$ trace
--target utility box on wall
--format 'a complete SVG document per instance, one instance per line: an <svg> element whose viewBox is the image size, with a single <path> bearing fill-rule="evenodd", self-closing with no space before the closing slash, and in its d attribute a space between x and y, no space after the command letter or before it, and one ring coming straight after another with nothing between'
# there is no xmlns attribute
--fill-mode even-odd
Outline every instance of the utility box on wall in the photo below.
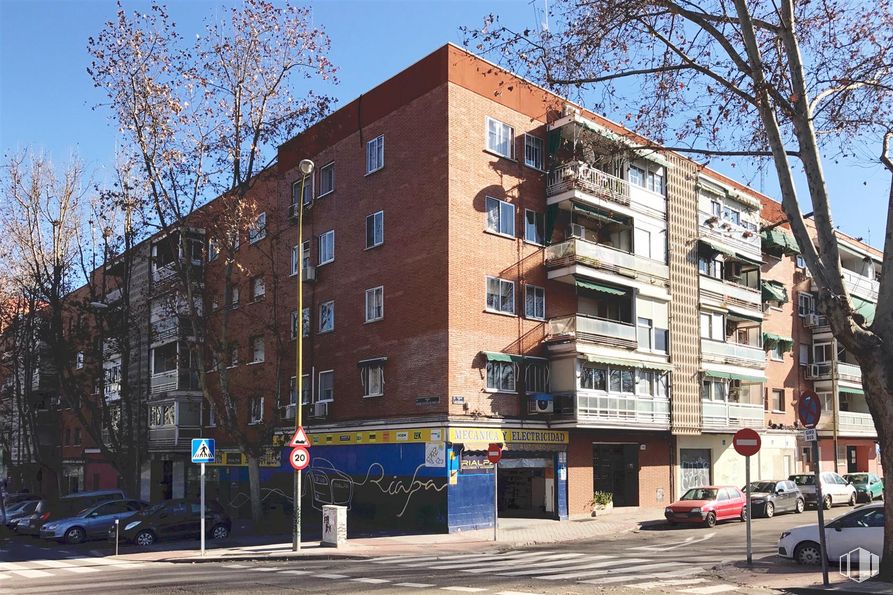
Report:
<svg viewBox="0 0 893 595"><path fill-rule="evenodd" d="M329 505L324 505L322 512L322 536L321 545L328 547L341 547L346 543L347 537L347 507L343 506Z"/></svg>

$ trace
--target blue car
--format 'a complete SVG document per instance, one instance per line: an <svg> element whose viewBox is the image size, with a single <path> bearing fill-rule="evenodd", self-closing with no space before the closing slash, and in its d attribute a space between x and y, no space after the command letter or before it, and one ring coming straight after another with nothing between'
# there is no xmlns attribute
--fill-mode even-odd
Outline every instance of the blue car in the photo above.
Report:
<svg viewBox="0 0 893 595"><path fill-rule="evenodd" d="M116 518L122 522L145 508L147 504L134 500L114 500L104 502L84 509L74 516L51 521L42 525L40 532L41 538L54 540L71 544L78 544L90 539L105 539L109 531L114 526Z"/></svg>

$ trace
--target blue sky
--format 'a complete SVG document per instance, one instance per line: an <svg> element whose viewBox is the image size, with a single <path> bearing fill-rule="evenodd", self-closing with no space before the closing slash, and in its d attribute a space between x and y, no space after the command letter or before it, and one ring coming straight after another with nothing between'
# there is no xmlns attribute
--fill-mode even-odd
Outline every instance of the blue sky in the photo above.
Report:
<svg viewBox="0 0 893 595"><path fill-rule="evenodd" d="M90 60L86 50L87 38L99 31L103 23L115 15L115 3L111 0L0 0L0 149L5 153L26 146L44 150L61 163L75 150L100 180L113 160L118 134L108 121L106 110L93 108L104 99L85 72ZM461 25L478 25L488 12L498 12L507 23L532 27L537 23L533 4L528 0L317 0L311 3L316 23L325 27L332 40L332 59L339 69L340 85L328 91L344 104L447 42L461 43ZM864 163L877 153L869 147L859 152L859 161L826 162L835 220L842 230L881 246L890 178L879 165ZM175 0L168 3L172 15L184 37L201 30L201 21L220 7L219 0ZM775 197L777 185L771 172L761 179L746 160L736 159L735 164L713 161L710 166ZM125 6L147 5L143 2L127 2ZM537 9L543 6L543 0L536 0Z"/></svg>

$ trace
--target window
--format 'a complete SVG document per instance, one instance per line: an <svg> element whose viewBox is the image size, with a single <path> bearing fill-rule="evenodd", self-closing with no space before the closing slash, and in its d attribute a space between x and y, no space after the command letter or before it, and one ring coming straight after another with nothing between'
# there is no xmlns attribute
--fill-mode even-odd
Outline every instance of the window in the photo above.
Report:
<svg viewBox="0 0 893 595"><path fill-rule="evenodd" d="M238 229L230 229L227 233L227 239L229 248L233 251L239 250L241 240L240 235Z"/></svg>
<svg viewBox="0 0 893 595"><path fill-rule="evenodd" d="M289 380L289 392L288 405L292 406L296 404L297 392L296 381L296 377L292 376Z"/></svg>
<svg viewBox="0 0 893 595"><path fill-rule="evenodd" d="M516 388L516 365L511 362L488 362L486 366L486 389L492 391L515 392Z"/></svg>
<svg viewBox="0 0 893 595"><path fill-rule="evenodd" d="M720 202L716 201L711 201L711 212L713 216L720 217L722 212L722 206Z"/></svg>
<svg viewBox="0 0 893 595"><path fill-rule="evenodd" d="M486 299L486 311L514 314L514 282L493 277L486 277L487 290Z"/></svg>
<svg viewBox="0 0 893 595"><path fill-rule="evenodd" d="M635 254L648 258L652 258L652 249L651 232L640 228L634 228L634 244Z"/></svg>
<svg viewBox="0 0 893 595"><path fill-rule="evenodd" d="M220 248L219 243L215 238L209 238L208 243L207 253L208 257L208 262L212 262L218 258L220 252Z"/></svg>
<svg viewBox="0 0 893 595"><path fill-rule="evenodd" d="M544 220L542 214L525 208L525 241L539 245L544 245Z"/></svg>
<svg viewBox="0 0 893 595"><path fill-rule="evenodd" d="M369 174L379 170L384 167L384 138L382 134L367 143L366 154L366 173Z"/></svg>
<svg viewBox="0 0 893 595"><path fill-rule="evenodd" d="M289 216L297 217L299 213L296 207L303 188L303 198L302 202L305 207L311 205L313 198L313 175L311 174L296 181L292 184L292 191L291 202L292 208L290 209Z"/></svg>
<svg viewBox="0 0 893 595"><path fill-rule="evenodd" d="M804 317L815 312L814 299L812 293L802 292L798 292L798 316Z"/></svg>
<svg viewBox="0 0 893 595"><path fill-rule="evenodd" d="M370 322L382 319L383 317L383 285L372 289L367 289L365 293L365 322Z"/></svg>
<svg viewBox="0 0 893 595"><path fill-rule="evenodd" d="M718 341L725 341L725 319L724 314L704 312L700 312L700 334L701 338L711 339Z"/></svg>
<svg viewBox="0 0 893 595"><path fill-rule="evenodd" d="M813 363L826 363L832 361L833 355L831 343L815 343L813 346Z"/></svg>
<svg viewBox="0 0 893 595"><path fill-rule="evenodd" d="M807 366L810 362L810 345L802 342L799 346L798 363L801 366Z"/></svg>
<svg viewBox="0 0 893 595"><path fill-rule="evenodd" d="M160 374L166 372L177 370L177 356L178 354L176 342L172 342L152 349L152 370L153 374Z"/></svg>
<svg viewBox="0 0 893 595"><path fill-rule="evenodd" d="M366 217L366 248L372 248L383 244L383 211L379 211Z"/></svg>
<svg viewBox="0 0 893 595"><path fill-rule="evenodd" d="M527 393L542 393L549 392L549 368L548 363L532 361L527 360L525 374L525 388Z"/></svg>
<svg viewBox="0 0 893 595"><path fill-rule="evenodd" d="M302 337L309 337L310 335L311 321L310 308L303 308L302 333Z"/></svg>
<svg viewBox="0 0 893 595"><path fill-rule="evenodd" d="M76 355L76 360L75 365L76 369L83 369L84 365L84 353L82 352L77 352Z"/></svg>
<svg viewBox="0 0 893 595"><path fill-rule="evenodd" d="M299 264L299 250L297 245L292 247L291 258L291 263L290 276L294 276L298 274Z"/></svg>
<svg viewBox="0 0 893 595"><path fill-rule="evenodd" d="M216 427L217 423L217 409L215 404L210 402L206 402L208 412L207 425L209 427Z"/></svg>
<svg viewBox="0 0 893 595"><path fill-rule="evenodd" d="M330 370L319 373L318 402L332 402L334 399L334 372Z"/></svg>
<svg viewBox="0 0 893 595"><path fill-rule="evenodd" d="M513 205L507 202L490 197L486 197L486 229L491 232L503 235L514 237L515 231L515 209Z"/></svg>
<svg viewBox="0 0 893 595"><path fill-rule="evenodd" d="M322 197L334 191L335 179L335 167L334 162L322 167L319 172L320 184L319 197Z"/></svg>
<svg viewBox="0 0 893 595"><path fill-rule="evenodd" d="M318 250L319 266L334 261L335 230L329 230L321 235L319 238L319 250Z"/></svg>
<svg viewBox="0 0 893 595"><path fill-rule="evenodd" d="M265 285L264 278L261 276L252 279L251 285L252 291L252 297L253 301L258 301L264 298L265 292Z"/></svg>
<svg viewBox="0 0 893 595"><path fill-rule="evenodd" d="M334 301L328 301L320 304L319 311L319 333L332 332L334 325Z"/></svg>
<svg viewBox="0 0 893 595"><path fill-rule="evenodd" d="M266 227L266 214L265 212L258 215L254 223L249 230L249 243L255 243L266 237L267 230Z"/></svg>
<svg viewBox="0 0 893 595"><path fill-rule="evenodd" d="M240 290L238 284L232 284L229 288L227 301L229 305L234 308L238 307L240 300Z"/></svg>
<svg viewBox="0 0 893 595"><path fill-rule="evenodd" d="M721 218L725 221L732 223L736 225L740 225L740 211L724 205L722 208Z"/></svg>
<svg viewBox="0 0 893 595"><path fill-rule="evenodd" d="M486 117L487 134L486 145L487 150L507 158L513 158L514 132L512 127L494 119Z"/></svg>
<svg viewBox="0 0 893 595"><path fill-rule="evenodd" d="M297 338L298 334L298 315L296 310L292 310L290 314L290 338L293 340Z"/></svg>
<svg viewBox="0 0 893 595"><path fill-rule="evenodd" d="M664 194L665 190L664 172L664 168L656 164L645 164L629 165L629 183L638 186L659 194Z"/></svg>
<svg viewBox="0 0 893 595"><path fill-rule="evenodd" d="M265 352L264 337L259 336L251 338L252 352L252 363L256 363L263 362L265 357Z"/></svg>
<svg viewBox="0 0 893 595"><path fill-rule="evenodd" d="M639 317L637 320L637 330L638 348L649 350L653 349L654 345L652 334L653 321L651 319Z"/></svg>
<svg viewBox="0 0 893 595"><path fill-rule="evenodd" d="M384 383L383 364L379 362L368 365L362 366L361 377L364 389L363 397L374 397L383 395Z"/></svg>
<svg viewBox="0 0 893 595"><path fill-rule="evenodd" d="M722 401L726 401L728 396L728 386L725 382L705 379L702 384L702 400Z"/></svg>
<svg viewBox="0 0 893 595"><path fill-rule="evenodd" d="M229 367L233 367L239 365L239 354L238 345L232 345L230 348L230 362Z"/></svg>
<svg viewBox="0 0 893 595"><path fill-rule="evenodd" d="M302 375L301 396L301 401L302 405L311 404L312 384L311 379L309 374Z"/></svg>
<svg viewBox="0 0 893 595"><path fill-rule="evenodd" d="M149 410L149 425L153 426L176 425L176 411L174 403L164 403L166 404L152 405Z"/></svg>
<svg viewBox="0 0 893 595"><path fill-rule="evenodd" d="M776 361L783 361L783 356L784 352L781 341L776 341L769 350L769 355L771 360Z"/></svg>
<svg viewBox="0 0 893 595"><path fill-rule="evenodd" d="M785 391L782 389L772 389L770 395L770 402L769 404L772 411L783 412L785 408L785 400L784 396Z"/></svg>
<svg viewBox="0 0 893 595"><path fill-rule="evenodd" d="M308 270L311 265L310 244L310 240L305 240L302 245L302 265L304 270Z"/></svg>
<svg viewBox="0 0 893 595"><path fill-rule="evenodd" d="M795 255L795 264L796 268L801 269L807 269L806 265L805 260L803 256L798 254L799 255Z"/></svg>
<svg viewBox="0 0 893 595"><path fill-rule="evenodd" d="M71 444L71 430L70 428L66 428L64 432L63 445L67 445Z"/></svg>
<svg viewBox="0 0 893 595"><path fill-rule="evenodd" d="M257 424L261 422L263 418L263 397L256 397L251 399L250 406L250 424Z"/></svg>
<svg viewBox="0 0 893 595"><path fill-rule="evenodd" d="M81 428L77 426L74 430L74 440L73 444L76 445L80 445L81 443Z"/></svg>
<svg viewBox="0 0 893 595"><path fill-rule="evenodd" d="M668 375L660 372L649 370L635 370L624 368L618 368L596 367L584 364L580 369L579 388L610 393L649 396L666 399L668 394Z"/></svg>
<svg viewBox="0 0 893 595"><path fill-rule="evenodd" d="M525 134L525 165L540 170L544 170L544 145L543 140L535 136L529 134Z"/></svg>
<svg viewBox="0 0 893 595"><path fill-rule="evenodd" d="M525 316L529 318L542 320L545 319L545 301L544 288L531 285L525 286Z"/></svg>

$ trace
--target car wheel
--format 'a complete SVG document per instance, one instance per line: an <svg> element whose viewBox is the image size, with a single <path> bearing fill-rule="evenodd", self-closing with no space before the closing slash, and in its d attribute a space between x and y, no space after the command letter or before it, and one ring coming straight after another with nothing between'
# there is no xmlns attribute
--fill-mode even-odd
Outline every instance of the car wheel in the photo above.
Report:
<svg viewBox="0 0 893 595"><path fill-rule="evenodd" d="M148 546L153 545L156 540L154 533L150 530L141 530L136 536L134 541L137 545L144 546Z"/></svg>
<svg viewBox="0 0 893 595"><path fill-rule="evenodd" d="M826 510L830 510L832 507L832 499L830 495L829 496L825 496L823 499L823 509Z"/></svg>
<svg viewBox="0 0 893 595"><path fill-rule="evenodd" d="M774 504L771 502L767 502L765 508L765 514L766 518L772 518L774 515Z"/></svg>
<svg viewBox="0 0 893 595"><path fill-rule="evenodd" d="M883 501L884 499L884 495L882 491L878 496L877 500L879 501Z"/></svg>
<svg viewBox="0 0 893 595"><path fill-rule="evenodd" d="M746 522L747 518L747 507L743 505L741 512L739 516L741 522Z"/></svg>
<svg viewBox="0 0 893 595"><path fill-rule="evenodd" d="M856 494L852 493L847 504L851 507L855 506L857 500L856 498Z"/></svg>
<svg viewBox="0 0 893 595"><path fill-rule="evenodd" d="M82 543L85 540L86 536L84 529L79 527L72 527L65 532L64 539L66 543L74 545Z"/></svg>
<svg viewBox="0 0 893 595"><path fill-rule="evenodd" d="M795 508L795 512L799 514L803 512L805 508L804 500L800 498L798 498L796 502Z"/></svg>
<svg viewBox="0 0 893 595"><path fill-rule="evenodd" d="M714 512L709 512L706 517L704 521L705 527L711 528L716 525L716 516Z"/></svg>
<svg viewBox="0 0 893 595"><path fill-rule="evenodd" d="M225 525L219 524L214 526L211 532L211 537L216 540L221 539L225 539L229 534L229 530Z"/></svg>
<svg viewBox="0 0 893 595"><path fill-rule="evenodd" d="M821 562L821 552L819 544L808 540L797 545L794 551L794 557L797 562L802 565L811 566L819 565Z"/></svg>

